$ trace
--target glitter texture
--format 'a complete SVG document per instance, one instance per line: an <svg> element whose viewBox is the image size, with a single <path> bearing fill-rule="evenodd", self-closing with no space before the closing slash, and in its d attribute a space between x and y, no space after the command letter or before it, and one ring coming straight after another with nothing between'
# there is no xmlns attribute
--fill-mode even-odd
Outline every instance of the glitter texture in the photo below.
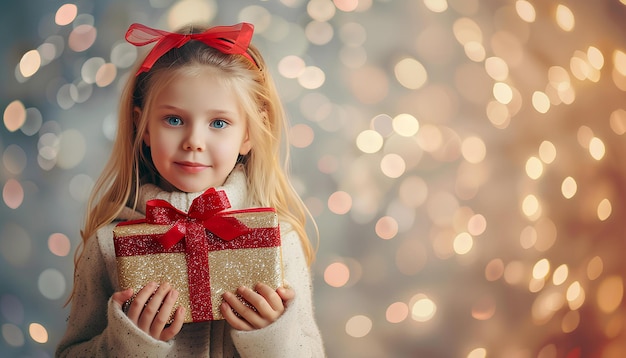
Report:
<svg viewBox="0 0 626 358"><path fill-rule="evenodd" d="M187 225L185 237L166 250L160 242L162 238L171 229L172 225L158 225L137 221L121 223L114 230L114 240L120 285L122 289L131 288L136 292L152 280L158 283L168 282L180 292L174 311L179 305L186 308L185 322L193 322L224 319L219 310L223 293L227 291L235 292L238 287L245 286L252 288L261 281L275 289L281 286L283 282L281 242L277 215L272 208L253 208L253 209L219 213L222 218L231 219L239 225L244 224L247 228L245 233L231 240L224 240L199 225Z"/></svg>

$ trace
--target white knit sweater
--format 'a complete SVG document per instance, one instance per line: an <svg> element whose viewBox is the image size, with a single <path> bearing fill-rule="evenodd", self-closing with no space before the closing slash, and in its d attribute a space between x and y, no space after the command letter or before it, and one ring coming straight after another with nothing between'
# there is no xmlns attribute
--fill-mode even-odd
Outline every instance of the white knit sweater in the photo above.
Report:
<svg viewBox="0 0 626 358"><path fill-rule="evenodd" d="M166 342L156 340L137 328L117 306L113 304L110 298L113 293L120 290L118 279L112 235L112 230L116 223L109 224L98 231L96 237L87 241L82 259L76 269L75 290L66 332L56 351L56 357L214 357L286 357L290 358L311 357L324 357L324 351L321 336L314 318L311 279L298 235L292 230L288 230L288 224L281 222L281 236L285 279L295 291L296 296L279 319L265 328L252 331L240 331L232 329L224 320L184 324L178 335ZM187 212L191 203L200 193L165 192L153 185L143 185L141 190L137 213L126 207L118 219L123 220L141 218L144 214L146 200L157 198L166 200L180 210ZM223 186L218 188L226 191L233 210L245 208L247 188L245 175L240 168L235 168Z"/></svg>

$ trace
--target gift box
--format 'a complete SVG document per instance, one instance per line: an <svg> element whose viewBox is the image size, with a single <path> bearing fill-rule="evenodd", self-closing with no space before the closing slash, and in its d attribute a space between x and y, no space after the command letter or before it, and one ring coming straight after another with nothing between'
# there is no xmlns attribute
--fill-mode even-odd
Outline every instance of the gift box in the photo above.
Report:
<svg viewBox="0 0 626 358"><path fill-rule="evenodd" d="M275 289L283 285L283 278L280 233L276 211L272 208L253 208L242 210L227 210L230 206L226 193L211 188L193 201L188 213L178 210L166 201L158 199L147 201L145 219L122 222L115 227L113 233L119 280L122 289L133 288L135 294L150 281L159 283L168 282L180 292L174 309L181 305L186 308L185 322L195 322L224 319L219 308L223 300L221 295L227 291L234 292L240 286L254 287L258 282L265 283Z"/></svg>

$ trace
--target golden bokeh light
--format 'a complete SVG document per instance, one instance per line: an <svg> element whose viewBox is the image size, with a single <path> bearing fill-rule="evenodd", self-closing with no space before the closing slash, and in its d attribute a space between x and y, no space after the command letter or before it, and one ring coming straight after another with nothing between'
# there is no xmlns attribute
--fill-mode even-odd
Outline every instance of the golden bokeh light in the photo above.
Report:
<svg viewBox="0 0 626 358"><path fill-rule="evenodd" d="M418 322L427 322L433 318L437 310L436 304L429 298L423 294L418 294L411 299L411 305L410 303L411 311L411 315L412 319Z"/></svg>
<svg viewBox="0 0 626 358"><path fill-rule="evenodd" d="M350 271L347 265L338 261L327 266L324 272L324 281L329 285L333 287L341 287L345 285L349 281L350 277Z"/></svg>
<svg viewBox="0 0 626 358"><path fill-rule="evenodd" d="M403 321L407 318L409 313L409 309L406 303L402 302L395 302L388 306L385 314L386 320L391 323L399 323Z"/></svg>
<svg viewBox="0 0 626 358"><path fill-rule="evenodd" d="M36 342L42 344L46 343L48 340L48 333L44 326L38 323L31 323L29 326L29 333L32 339Z"/></svg>
<svg viewBox="0 0 626 358"><path fill-rule="evenodd" d="M369 334L373 326L373 322L369 317L362 315L357 315L352 317L346 322L345 329L346 333L350 336L355 338L359 338L364 337Z"/></svg>
<svg viewBox="0 0 626 358"><path fill-rule="evenodd" d="M573 31L575 24L575 20L573 12L566 6L562 4L559 4L556 9L556 21L559 27L565 31Z"/></svg>
<svg viewBox="0 0 626 358"><path fill-rule="evenodd" d="M78 7L74 4L68 3L59 7L55 15L55 23L60 26L64 26L72 23L75 19L78 13Z"/></svg>
<svg viewBox="0 0 626 358"><path fill-rule="evenodd" d="M22 76L26 78L33 76L39 69L42 62L40 54L37 50L30 50L24 54L19 64L19 68Z"/></svg>
<svg viewBox="0 0 626 358"><path fill-rule="evenodd" d="M425 68L420 62L412 58L404 58L397 63L394 69L396 80L403 86L409 89L418 89L424 85L427 81L428 76Z"/></svg>
<svg viewBox="0 0 626 358"><path fill-rule="evenodd" d="M536 11L533 5L529 1L523 0L516 0L515 5L516 11L520 18L526 22L531 23L535 21L536 17Z"/></svg>

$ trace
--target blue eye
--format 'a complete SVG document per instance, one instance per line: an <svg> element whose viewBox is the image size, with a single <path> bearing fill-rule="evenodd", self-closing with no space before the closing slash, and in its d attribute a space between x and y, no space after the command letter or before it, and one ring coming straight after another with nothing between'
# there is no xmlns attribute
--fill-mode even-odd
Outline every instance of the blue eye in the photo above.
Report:
<svg viewBox="0 0 626 358"><path fill-rule="evenodd" d="M169 116L164 119L167 124L171 126L179 126L183 124L183 122L181 118L174 116Z"/></svg>
<svg viewBox="0 0 626 358"><path fill-rule="evenodd" d="M219 129L225 128L228 124L225 120L221 119L217 119L213 121L212 121L210 125L211 127Z"/></svg>

